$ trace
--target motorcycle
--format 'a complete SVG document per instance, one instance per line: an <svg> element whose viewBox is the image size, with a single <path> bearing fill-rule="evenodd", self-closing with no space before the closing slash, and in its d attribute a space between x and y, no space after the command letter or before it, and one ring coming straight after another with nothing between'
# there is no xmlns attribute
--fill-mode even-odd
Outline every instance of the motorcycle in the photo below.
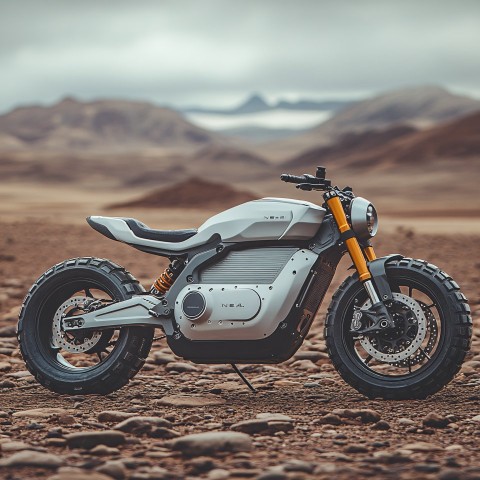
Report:
<svg viewBox="0 0 480 480"><path fill-rule="evenodd" d="M337 188L325 176L325 168L318 167L315 175L282 175L281 180L295 184L300 190L324 192L322 206L305 201L279 198L265 198L245 203L213 216L196 230L155 230L132 218L93 216L86 218L89 225L108 238L125 243L143 252L169 258L170 264L147 292L129 272L109 260L89 257L66 260L49 269L33 284L22 305L18 326L18 338L22 355L28 369L44 387L61 394L107 394L124 386L141 369L150 350L156 329L160 329L174 354L187 360L203 364L230 363L250 388L254 389L236 365L282 363L294 355L307 335L343 255L349 253L355 272L345 280L334 294L325 320L324 333L329 357L342 378L355 389L370 398L401 399L424 398L442 389L458 373L470 345L472 326L469 306L457 283L443 271L430 263L394 254L377 258L370 240L377 234L378 220L375 208L370 201L354 195L350 187Z"/></svg>

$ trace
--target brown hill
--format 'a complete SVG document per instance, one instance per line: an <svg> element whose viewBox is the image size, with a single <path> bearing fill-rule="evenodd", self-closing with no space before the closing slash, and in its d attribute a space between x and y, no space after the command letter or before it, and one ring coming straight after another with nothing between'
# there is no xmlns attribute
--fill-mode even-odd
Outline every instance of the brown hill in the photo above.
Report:
<svg viewBox="0 0 480 480"><path fill-rule="evenodd" d="M190 179L184 181L168 187L154 190L138 199L123 203L111 205L107 208L113 209L124 208L218 208L225 209L258 198L252 193L238 190L226 184L210 182L200 178L191 177Z"/></svg>
<svg viewBox="0 0 480 480"><path fill-rule="evenodd" d="M345 133L384 129L400 125L406 125L418 128L427 128L456 119L480 110L480 101L460 95L453 94L443 88L434 86L426 86L406 89L390 92L356 103L341 110L330 119L305 133L284 140L273 142L257 150L270 158L274 155L285 160L285 156L294 156L305 150L336 143Z"/></svg>
<svg viewBox="0 0 480 480"><path fill-rule="evenodd" d="M123 186L132 187L158 187L190 177L207 177L211 180L221 182L228 178L235 182L250 181L265 177L271 173L271 165L260 157L248 151L233 147L218 145L209 145L194 151L158 151L146 149L136 152L100 152L96 150L76 151L69 152L36 150L0 151L0 181L18 181L67 182L72 184L103 188Z"/></svg>
<svg viewBox="0 0 480 480"><path fill-rule="evenodd" d="M197 151L191 156L192 161L197 163L206 164L213 166L217 166L221 164L228 164L237 163L247 167L257 166L262 167L270 164L260 156L247 150L221 145L209 145Z"/></svg>
<svg viewBox="0 0 480 480"><path fill-rule="evenodd" d="M418 165L434 167L443 160L454 161L468 159L474 171L474 163L480 160L480 111L455 121L428 129L419 131L407 126L393 128L380 131L374 131L348 134L341 137L336 144L329 146L312 149L287 161L284 165L290 168L297 166L312 167L318 164L322 164L339 167L358 167L413 166Z"/></svg>
<svg viewBox="0 0 480 480"><path fill-rule="evenodd" d="M50 107L37 106L22 107L0 116L0 151L3 145L9 149L13 147L55 151L78 151L87 149L101 151L115 151L136 150L150 147L181 148L195 148L215 142L221 142L221 136L207 131L190 123L178 112L147 103L121 100L104 100L89 102L81 102L71 98L67 98Z"/></svg>
<svg viewBox="0 0 480 480"><path fill-rule="evenodd" d="M323 146L311 149L283 163L287 167L297 167L304 166L308 168L318 164L341 165L345 163L345 159L352 155L356 155L374 151L378 149L384 149L385 145L392 141L408 136L417 131L415 128L407 126L398 126L383 130L378 130L359 133L348 133L341 136L336 143L328 146Z"/></svg>

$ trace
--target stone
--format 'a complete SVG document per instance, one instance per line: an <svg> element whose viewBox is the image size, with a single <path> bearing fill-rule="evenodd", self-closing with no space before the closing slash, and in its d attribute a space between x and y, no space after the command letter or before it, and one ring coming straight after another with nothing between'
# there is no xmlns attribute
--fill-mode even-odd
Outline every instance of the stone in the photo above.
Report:
<svg viewBox="0 0 480 480"><path fill-rule="evenodd" d="M208 480L225 480L229 478L230 474L228 470L223 469L219 468L215 468L215 469L210 470L207 475Z"/></svg>
<svg viewBox="0 0 480 480"><path fill-rule="evenodd" d="M425 416L422 421L423 425L427 427L438 428L446 428L450 422L447 418L443 416L433 412Z"/></svg>
<svg viewBox="0 0 480 480"><path fill-rule="evenodd" d="M134 473L130 476L129 475L129 480L177 480L183 478L183 477L177 475L160 466L152 466L154 467L143 468L139 471Z"/></svg>
<svg viewBox="0 0 480 480"><path fill-rule="evenodd" d="M198 371L198 368L191 364L180 362L172 362L167 364L166 369L169 373L170 371L183 373L184 372L194 372Z"/></svg>
<svg viewBox="0 0 480 480"><path fill-rule="evenodd" d="M163 418L159 417L150 417L134 416L126 419L114 426L114 430L118 430L129 433L142 434L150 432L153 428L158 427L166 427L168 428L172 426L171 422Z"/></svg>
<svg viewBox="0 0 480 480"><path fill-rule="evenodd" d="M59 472L46 480L112 480L113 477L97 472L93 472L89 470L76 469L70 468L71 469Z"/></svg>
<svg viewBox="0 0 480 480"><path fill-rule="evenodd" d="M292 418L284 414L280 413L270 413L264 412L266 413L260 413L256 415L256 418L260 419L264 419L272 421L281 421L294 422L296 421Z"/></svg>
<svg viewBox="0 0 480 480"><path fill-rule="evenodd" d="M153 362L157 365L166 365L170 363L174 363L175 362L175 358L173 355L161 352L162 351L157 351L153 352Z"/></svg>
<svg viewBox="0 0 480 480"><path fill-rule="evenodd" d="M378 422L381 418L380 414L374 410L370 409L334 409L331 413L340 417L355 419L359 417L362 423L374 423Z"/></svg>
<svg viewBox="0 0 480 480"><path fill-rule="evenodd" d="M320 367L310 360L296 360L290 365L296 370L298 370L310 372L316 372L320 371Z"/></svg>
<svg viewBox="0 0 480 480"><path fill-rule="evenodd" d="M10 363L8 362L0 362L0 372L6 372L10 370L11 370L12 367Z"/></svg>
<svg viewBox="0 0 480 480"><path fill-rule="evenodd" d="M213 393L216 392L220 392L225 391L230 392L240 390L244 390L245 386L236 381L229 381L225 382L219 383L214 384L214 385L210 391Z"/></svg>
<svg viewBox="0 0 480 480"><path fill-rule="evenodd" d="M48 421L53 422L55 422L61 425L73 425L77 423L77 422L74 416L66 414L61 414L63 415L55 415Z"/></svg>
<svg viewBox="0 0 480 480"><path fill-rule="evenodd" d="M5 458L0 459L0 466L7 467L27 467L50 468L55 469L64 464L63 458L57 455L29 450L23 450Z"/></svg>
<svg viewBox="0 0 480 480"><path fill-rule="evenodd" d="M288 474L285 473L281 471L271 470L267 470L256 477L256 480L288 480Z"/></svg>
<svg viewBox="0 0 480 480"><path fill-rule="evenodd" d="M477 416L472 417L471 421L472 419L472 421L480 423L480 415L475 415Z"/></svg>
<svg viewBox="0 0 480 480"><path fill-rule="evenodd" d="M114 447L109 447L105 445L101 444L99 444L92 448L89 452L89 454L93 455L102 456L112 455L116 455L120 453L119 449L118 449Z"/></svg>
<svg viewBox="0 0 480 480"><path fill-rule="evenodd" d="M371 427L373 430L377 430L384 431L389 430L391 427L389 423L383 420L380 420Z"/></svg>
<svg viewBox="0 0 480 480"><path fill-rule="evenodd" d="M272 435L280 431L286 432L291 430L294 428L292 419L286 420L280 419L273 416L263 418L259 418L237 422L231 426L232 430L251 434L260 433Z"/></svg>
<svg viewBox="0 0 480 480"><path fill-rule="evenodd" d="M23 379L27 380L30 379L34 379L33 375L28 371L26 370L21 370L23 371L18 371L11 373L7 374L8 377L19 379Z"/></svg>
<svg viewBox="0 0 480 480"><path fill-rule="evenodd" d="M97 417L99 422L120 422L129 418L137 416L137 413L109 410L111 411L103 411L99 413Z"/></svg>
<svg viewBox="0 0 480 480"><path fill-rule="evenodd" d="M181 434L175 430L163 427L156 427L147 433L149 437L156 438L170 439L179 437Z"/></svg>
<svg viewBox="0 0 480 480"><path fill-rule="evenodd" d="M16 337L16 325L8 325L10 326L6 326L0 327L0 337Z"/></svg>
<svg viewBox="0 0 480 480"><path fill-rule="evenodd" d="M65 436L68 448L79 448L90 449L95 446L100 444L113 447L123 444L126 440L124 433L116 430L106 430L102 431L88 431L71 433Z"/></svg>
<svg viewBox="0 0 480 480"><path fill-rule="evenodd" d="M109 476L117 480L123 480L127 477L127 472L124 464L120 461L116 461L108 461L104 464L96 468L96 471Z"/></svg>
<svg viewBox="0 0 480 480"><path fill-rule="evenodd" d="M370 409L361 409L359 410L358 411L358 415L363 423L375 423L379 421L380 421L381 417L379 413L374 410Z"/></svg>
<svg viewBox="0 0 480 480"><path fill-rule="evenodd" d="M327 359L328 358L328 354L318 351L300 351L293 356L294 360L311 360L312 362L316 362L323 359Z"/></svg>
<svg viewBox="0 0 480 480"><path fill-rule="evenodd" d="M421 442L416 442L403 445L402 449L407 450L422 452L431 452L442 451L443 449L444 448L436 444L425 442L419 441Z"/></svg>
<svg viewBox="0 0 480 480"><path fill-rule="evenodd" d="M415 421L412 420L408 418L403 417L399 419L398 418L398 423L402 425L409 426L411 426L416 425Z"/></svg>
<svg viewBox="0 0 480 480"><path fill-rule="evenodd" d="M4 381L0 381L0 388L12 388L16 387L16 383L10 380L2 380Z"/></svg>
<svg viewBox="0 0 480 480"><path fill-rule="evenodd" d="M12 442L7 442L0 444L0 450L3 452L9 452L25 450L32 450L35 448L30 445L26 443L19 441L10 441Z"/></svg>
<svg viewBox="0 0 480 480"><path fill-rule="evenodd" d="M344 448L345 453L366 453L369 451L367 447L363 445L356 444L352 444L347 446Z"/></svg>
<svg viewBox="0 0 480 480"><path fill-rule="evenodd" d="M343 423L342 419L337 415L335 414L330 413L323 416L319 418L319 423L323 424L334 425L339 425Z"/></svg>
<svg viewBox="0 0 480 480"><path fill-rule="evenodd" d="M251 438L246 434L238 432L232 432L215 431L211 432L200 433L183 436L171 441L170 445L173 450L179 451L188 456L196 456L214 454L220 452L247 452L252 450L253 446Z"/></svg>
<svg viewBox="0 0 480 480"><path fill-rule="evenodd" d="M40 419L49 418L55 415L60 415L69 414L70 412L62 408L56 408L45 407L41 408L38 408L19 411L13 413L12 417L35 419Z"/></svg>
<svg viewBox="0 0 480 480"><path fill-rule="evenodd" d="M212 396L186 395L171 395L160 398L157 403L160 405L174 406L181 407L196 407L209 406L222 405L226 403L224 399L222 398L211 395Z"/></svg>
<svg viewBox="0 0 480 480"><path fill-rule="evenodd" d="M434 462L430 463L418 463L414 465L413 469L420 472L429 473L434 473L439 471L441 466L437 463L432 463Z"/></svg>
<svg viewBox="0 0 480 480"><path fill-rule="evenodd" d="M302 472L312 474L316 468L314 463L296 459L293 459L281 466L285 472Z"/></svg>

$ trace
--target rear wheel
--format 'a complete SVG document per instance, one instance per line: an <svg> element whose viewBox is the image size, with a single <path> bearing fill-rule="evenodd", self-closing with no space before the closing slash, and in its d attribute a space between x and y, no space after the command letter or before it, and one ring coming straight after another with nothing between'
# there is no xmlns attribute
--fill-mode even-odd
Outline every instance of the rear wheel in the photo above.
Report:
<svg viewBox="0 0 480 480"><path fill-rule="evenodd" d="M65 394L86 393L107 394L124 386L141 369L150 350L155 329L147 327L130 327L110 330L67 333L62 330L62 317L84 313L114 302L125 300L144 291L137 280L123 268L107 260L95 258L76 258L56 265L42 275L32 287L26 297L19 316L18 335L21 352L28 369L42 385L55 392Z"/></svg>
<svg viewBox="0 0 480 480"><path fill-rule="evenodd" d="M404 258L387 264L386 269L394 300L389 309L395 323L395 328L385 332L361 336L351 332L355 308L369 308L370 302L364 288L356 276L349 277L335 293L328 311L325 328L326 343L333 364L345 381L360 392L371 398L378 397L392 399L424 398L438 391L451 381L460 368L469 348L472 326L469 307L457 284L446 274L435 266L423 261Z"/></svg>

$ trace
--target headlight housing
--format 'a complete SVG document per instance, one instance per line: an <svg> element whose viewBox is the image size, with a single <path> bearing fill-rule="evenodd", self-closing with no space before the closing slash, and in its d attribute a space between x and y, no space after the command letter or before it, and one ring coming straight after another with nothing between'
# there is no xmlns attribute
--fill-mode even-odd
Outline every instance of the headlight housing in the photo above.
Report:
<svg viewBox="0 0 480 480"><path fill-rule="evenodd" d="M359 239L366 240L374 236L378 230L378 218L376 210L372 203L361 197L357 197L352 200L350 207L350 214L352 229Z"/></svg>

